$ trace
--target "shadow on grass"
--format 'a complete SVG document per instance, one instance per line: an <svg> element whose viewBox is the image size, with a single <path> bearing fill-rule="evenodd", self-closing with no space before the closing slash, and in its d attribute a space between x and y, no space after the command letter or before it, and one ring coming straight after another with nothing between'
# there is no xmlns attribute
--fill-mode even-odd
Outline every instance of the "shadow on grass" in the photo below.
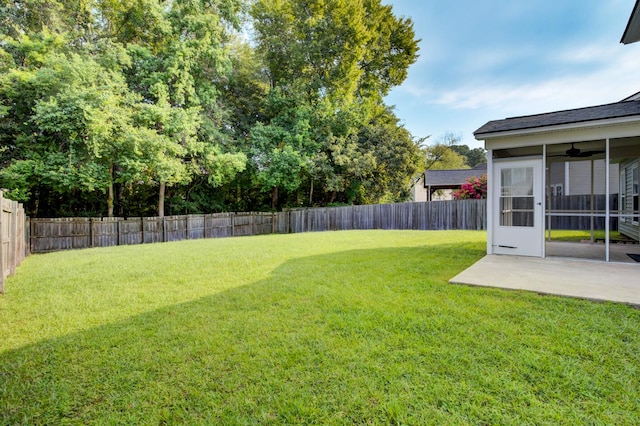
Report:
<svg viewBox="0 0 640 426"><path fill-rule="evenodd" d="M638 381L640 314L626 307L495 290L446 285L448 279L483 255L478 244L453 244L447 245L354 251L296 259L279 266L267 280L136 316L127 320L41 342L0 354L0 424L106 423L111 424L225 424L464 423L624 422L640 417Z"/></svg>

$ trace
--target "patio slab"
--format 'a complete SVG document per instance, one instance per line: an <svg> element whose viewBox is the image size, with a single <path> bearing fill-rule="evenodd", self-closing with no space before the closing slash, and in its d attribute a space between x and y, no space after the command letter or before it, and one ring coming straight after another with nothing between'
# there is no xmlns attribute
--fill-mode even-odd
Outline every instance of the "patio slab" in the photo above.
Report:
<svg viewBox="0 0 640 426"><path fill-rule="evenodd" d="M451 279L449 283L508 289L533 291L540 293L604 301L618 302L640 306L640 264L614 263L563 258L542 258L494 255L487 255L470 267Z"/></svg>

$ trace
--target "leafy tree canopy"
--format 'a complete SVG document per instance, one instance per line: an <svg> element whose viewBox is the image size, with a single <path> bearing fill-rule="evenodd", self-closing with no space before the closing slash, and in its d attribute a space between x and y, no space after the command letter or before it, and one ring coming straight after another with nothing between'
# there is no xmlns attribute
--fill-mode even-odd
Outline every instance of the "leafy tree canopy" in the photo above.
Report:
<svg viewBox="0 0 640 426"><path fill-rule="evenodd" d="M422 156L418 142L404 129L391 108L384 104L384 96L406 78L408 67L417 59L418 45L411 20L397 17L381 0L206 0L27 0L0 4L0 183L35 216L78 215L143 215L173 213L276 208L337 203L364 203L405 200L410 178L421 168Z"/></svg>

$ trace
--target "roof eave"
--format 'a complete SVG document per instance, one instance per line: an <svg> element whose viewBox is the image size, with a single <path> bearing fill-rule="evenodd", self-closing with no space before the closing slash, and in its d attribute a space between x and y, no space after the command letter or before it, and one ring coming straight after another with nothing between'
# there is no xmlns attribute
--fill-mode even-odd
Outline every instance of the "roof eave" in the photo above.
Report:
<svg viewBox="0 0 640 426"><path fill-rule="evenodd" d="M608 119L588 121L549 126L545 126L512 130L481 133L474 133L475 140L485 140L500 137L520 136L553 132L565 131L577 129L582 129L592 127L597 127L637 122L640 122L640 115L635 115L633 116L621 117L612 119Z"/></svg>
<svg viewBox="0 0 640 426"><path fill-rule="evenodd" d="M640 0L637 0L635 4L624 32L620 42L624 44L628 44L640 41Z"/></svg>

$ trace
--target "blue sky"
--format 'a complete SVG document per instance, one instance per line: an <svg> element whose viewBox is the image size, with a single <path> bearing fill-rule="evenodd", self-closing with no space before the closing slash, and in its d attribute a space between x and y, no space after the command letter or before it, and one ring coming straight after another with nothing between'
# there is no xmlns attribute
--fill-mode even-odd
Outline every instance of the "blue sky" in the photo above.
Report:
<svg viewBox="0 0 640 426"><path fill-rule="evenodd" d="M383 4L392 4L395 15L411 18L420 44L419 59L411 66L407 80L386 98L387 103L396 107L396 113L406 128L417 138L432 135L426 142L432 144L449 132L461 136L462 142L472 147L482 146L473 136L474 131L489 120L616 102L640 91L640 42L625 46L619 42L636 0L538 0L526 2L509 0L383 0Z"/></svg>

